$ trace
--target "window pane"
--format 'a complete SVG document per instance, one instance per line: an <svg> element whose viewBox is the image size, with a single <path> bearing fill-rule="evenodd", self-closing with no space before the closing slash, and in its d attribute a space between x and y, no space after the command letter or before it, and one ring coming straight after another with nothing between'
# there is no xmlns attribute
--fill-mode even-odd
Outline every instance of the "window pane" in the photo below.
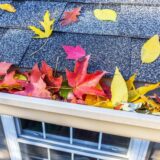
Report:
<svg viewBox="0 0 160 160"><path fill-rule="evenodd" d="M20 119L21 121L22 129L30 130L40 132L42 132L42 123L40 122L29 120L24 119Z"/></svg>
<svg viewBox="0 0 160 160"><path fill-rule="evenodd" d="M28 120L24 119L20 119L22 130L22 134L26 134L31 136L35 136L38 137L36 136L42 137L43 133L42 135L42 123L37 121Z"/></svg>
<svg viewBox="0 0 160 160"><path fill-rule="evenodd" d="M69 127L65 127L57 125L49 124L46 123L46 133L60 136L64 136L69 137L70 133L70 131Z"/></svg>
<svg viewBox="0 0 160 160"><path fill-rule="evenodd" d="M31 145L20 143L20 148L22 156L24 160L38 160L43 158L47 158L48 157L47 153L47 149L40 147L36 147L38 146Z"/></svg>
<svg viewBox="0 0 160 160"><path fill-rule="evenodd" d="M130 142L130 138L118 136L107 134L103 134L102 141L102 150L109 150L113 152L118 152L116 153L121 152L123 154L127 154L125 153L129 150L128 149ZM107 147L107 145L111 146L112 147Z"/></svg>
<svg viewBox="0 0 160 160"><path fill-rule="evenodd" d="M111 145L119 147L128 148L129 147L130 139L130 138L118 136L107 134L103 134L102 143L104 144Z"/></svg>
<svg viewBox="0 0 160 160"><path fill-rule="evenodd" d="M60 151L50 150L51 156L51 160L71 160L71 154L69 153Z"/></svg>
<svg viewBox="0 0 160 160"><path fill-rule="evenodd" d="M79 155L75 155L74 158L76 160L98 160L95 158L93 158Z"/></svg>
<svg viewBox="0 0 160 160"><path fill-rule="evenodd" d="M95 142L97 143L98 141L99 133L98 132L94 132L86 130L78 129L74 129L73 132L73 137L74 139L78 139L86 141Z"/></svg>

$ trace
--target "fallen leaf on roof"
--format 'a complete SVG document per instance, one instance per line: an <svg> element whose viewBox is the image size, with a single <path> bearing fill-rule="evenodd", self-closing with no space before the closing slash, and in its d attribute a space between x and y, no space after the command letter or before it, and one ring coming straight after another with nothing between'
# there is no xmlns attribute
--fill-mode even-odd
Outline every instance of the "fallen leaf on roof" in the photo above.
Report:
<svg viewBox="0 0 160 160"><path fill-rule="evenodd" d="M102 89L98 89L97 86L98 85L100 80L106 73L105 71L97 71L93 73L89 74L87 73L88 63L90 56L86 56L83 60L78 60L75 65L74 72L72 72L67 69L66 70L66 75L68 82L69 86L72 87L73 87L73 92L78 98L82 99L82 97L84 94L88 94L100 96L105 96L105 94L103 90Z"/></svg>
<svg viewBox="0 0 160 160"><path fill-rule="evenodd" d="M62 46L67 55L66 59L78 60L80 58L84 57L86 54L85 50L82 48L80 47L82 46L74 46L76 47L72 46Z"/></svg>
<svg viewBox="0 0 160 160"><path fill-rule="evenodd" d="M112 98L111 100L113 105L115 106L124 102L127 102L128 100L128 89L125 81L118 68L116 67L115 73L111 84L111 88Z"/></svg>
<svg viewBox="0 0 160 160"><path fill-rule="evenodd" d="M53 31L53 25L55 21L55 19L50 19L50 13L51 12L47 11L46 12L43 18L44 18L44 21L40 21L40 24L43 26L44 30L42 30L34 26L28 26L28 28L32 30L37 36L33 37L36 38L46 38L50 37Z"/></svg>
<svg viewBox="0 0 160 160"><path fill-rule="evenodd" d="M65 26L78 21L78 16L80 15L81 7L77 7L79 8L75 8L71 11L68 11L64 12L64 15L61 21L61 25L64 26Z"/></svg>
<svg viewBox="0 0 160 160"><path fill-rule="evenodd" d="M142 48L141 51L141 57L142 63L151 63L155 61L160 55L160 47L159 36L157 35L155 35L152 37L146 42L145 43Z"/></svg>
<svg viewBox="0 0 160 160"><path fill-rule="evenodd" d="M16 9L14 8L15 7L10 4L0 4L0 9L8 12L12 12L12 13L16 12Z"/></svg>
<svg viewBox="0 0 160 160"><path fill-rule="evenodd" d="M111 21L115 22L117 19L117 15L116 11L109 9L95 9L94 11L94 15L98 20L105 21Z"/></svg>

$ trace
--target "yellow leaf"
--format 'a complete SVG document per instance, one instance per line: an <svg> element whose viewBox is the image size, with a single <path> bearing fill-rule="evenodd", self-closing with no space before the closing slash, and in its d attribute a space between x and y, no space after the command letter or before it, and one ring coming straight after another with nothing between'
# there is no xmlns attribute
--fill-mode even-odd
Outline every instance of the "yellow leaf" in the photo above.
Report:
<svg viewBox="0 0 160 160"><path fill-rule="evenodd" d="M159 57L160 53L160 49L159 36L157 35L155 35L149 39L143 46L141 50L141 57L142 63L151 63L153 62Z"/></svg>
<svg viewBox="0 0 160 160"><path fill-rule="evenodd" d="M93 95L87 95L85 99L85 104L90 105L95 105L93 104L97 103L97 96Z"/></svg>
<svg viewBox="0 0 160 160"><path fill-rule="evenodd" d="M46 11L45 15L44 16L44 21L40 21L40 24L43 26L44 30L43 32L41 29L40 29L34 26L29 26L28 28L32 30L37 36L33 38L46 38L50 37L53 31L53 25L55 21L55 19L50 20L50 15L49 11Z"/></svg>
<svg viewBox="0 0 160 160"><path fill-rule="evenodd" d="M152 108L148 108L153 112L160 112L160 104L159 104L155 102L151 99L149 99L149 98L145 96L141 96L141 98Z"/></svg>
<svg viewBox="0 0 160 160"><path fill-rule="evenodd" d="M112 101L110 101L107 99L106 98L93 95L87 95L85 99L85 104L90 105L96 106L99 107L109 108L113 108L113 106L111 102Z"/></svg>
<svg viewBox="0 0 160 160"><path fill-rule="evenodd" d="M134 82L137 75L135 74L133 74L128 80L126 83L128 88L128 90L135 89Z"/></svg>
<svg viewBox="0 0 160 160"><path fill-rule="evenodd" d="M132 102L136 100L141 96L144 95L150 91L154 90L159 87L160 87L160 82L158 82L158 83L145 86L139 87L138 89L134 89L129 91L129 102Z"/></svg>
<svg viewBox="0 0 160 160"><path fill-rule="evenodd" d="M14 8L15 7L10 4L0 4L0 9L4 10L8 12L16 12L16 9Z"/></svg>
<svg viewBox="0 0 160 160"><path fill-rule="evenodd" d="M104 21L114 21L115 22L117 18L117 14L114 10L108 9L95 9L94 12L95 17L99 20Z"/></svg>
<svg viewBox="0 0 160 160"><path fill-rule="evenodd" d="M112 103L114 106L122 103L123 102L127 102L128 100L128 91L126 83L123 77L119 71L119 70L116 66L116 70L112 81L111 86L112 100L111 98Z"/></svg>
<svg viewBox="0 0 160 160"><path fill-rule="evenodd" d="M104 101L101 101L93 105L99 107L100 107L113 109L114 107L112 104L112 102L108 100Z"/></svg>

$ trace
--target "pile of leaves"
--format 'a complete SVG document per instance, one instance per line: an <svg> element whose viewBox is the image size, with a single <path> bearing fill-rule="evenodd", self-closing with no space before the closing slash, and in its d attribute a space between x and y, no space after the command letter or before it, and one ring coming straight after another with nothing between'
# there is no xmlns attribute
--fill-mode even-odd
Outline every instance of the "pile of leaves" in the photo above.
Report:
<svg viewBox="0 0 160 160"><path fill-rule="evenodd" d="M154 94L154 99L149 97L150 96L145 96L146 93L159 87L160 87L160 83L147 85L138 88L134 85L134 81L136 77L136 73L128 79L130 80L125 81L118 68L116 68L114 76L110 85L104 75L108 76L106 71L96 71L92 73L87 73L88 64L90 57L89 55L78 59L75 63L74 71L73 72L67 69L66 70L66 76L57 76L56 72L43 60L40 67L36 63L31 71L22 71L10 63L2 62L0 64L0 91L20 95L42 98L62 101L67 102L90 105L99 107L116 109L120 110L135 111L145 110L147 113L151 113L158 114L160 111L160 97Z"/></svg>

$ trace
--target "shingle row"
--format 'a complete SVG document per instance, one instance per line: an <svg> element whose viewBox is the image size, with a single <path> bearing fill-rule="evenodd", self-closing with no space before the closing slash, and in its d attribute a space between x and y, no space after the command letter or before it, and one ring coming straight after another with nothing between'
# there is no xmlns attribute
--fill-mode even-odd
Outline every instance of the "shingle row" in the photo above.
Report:
<svg viewBox="0 0 160 160"><path fill-rule="evenodd" d="M152 64L145 64L141 65L140 54L141 48L145 41L144 39L137 39L121 37L96 35L84 34L78 34L57 32L50 38L48 40L44 39L32 39L32 33L26 30L8 29L5 34L1 35L0 44L1 48L0 53L0 61L6 61L14 63L26 68L30 68L36 63L40 63L43 59L50 65L54 68L57 66L57 70L64 72L66 67L73 70L74 64L73 60L66 60L66 55L61 45L74 45L72 46L80 45L86 50L87 54L90 54L91 56L89 67L89 72L97 70L105 70L112 73L111 77L114 72L115 66L119 67L121 71L125 78L128 78L131 74L136 72L139 68L139 75L137 80L145 82L156 82L160 80L160 58ZM40 51L39 49L45 42L46 44ZM39 51L33 55L32 55L35 51ZM0 29L0 35L2 32Z"/></svg>
<svg viewBox="0 0 160 160"><path fill-rule="evenodd" d="M129 5L122 5L100 4L93 4L71 3L57 2L39 1L28 1L24 3L22 2L14 2L15 9L17 7L17 12L13 14L5 12L0 17L0 27L17 28L23 28L27 29L28 25L35 25L40 27L38 22L41 20L46 10L49 10L51 13L51 17L56 19L58 23L55 24L55 30L60 31L74 33L94 34L103 35L111 35L131 37L140 38L147 38L156 34L160 34L160 15L160 7L151 6ZM81 15L79 17L79 21L71 25L62 27L59 21L63 16L63 12L72 10L75 7L82 7ZM99 8L97 9L103 8L112 9L116 11L118 15L117 22L100 21L96 19L93 13L93 10Z"/></svg>

